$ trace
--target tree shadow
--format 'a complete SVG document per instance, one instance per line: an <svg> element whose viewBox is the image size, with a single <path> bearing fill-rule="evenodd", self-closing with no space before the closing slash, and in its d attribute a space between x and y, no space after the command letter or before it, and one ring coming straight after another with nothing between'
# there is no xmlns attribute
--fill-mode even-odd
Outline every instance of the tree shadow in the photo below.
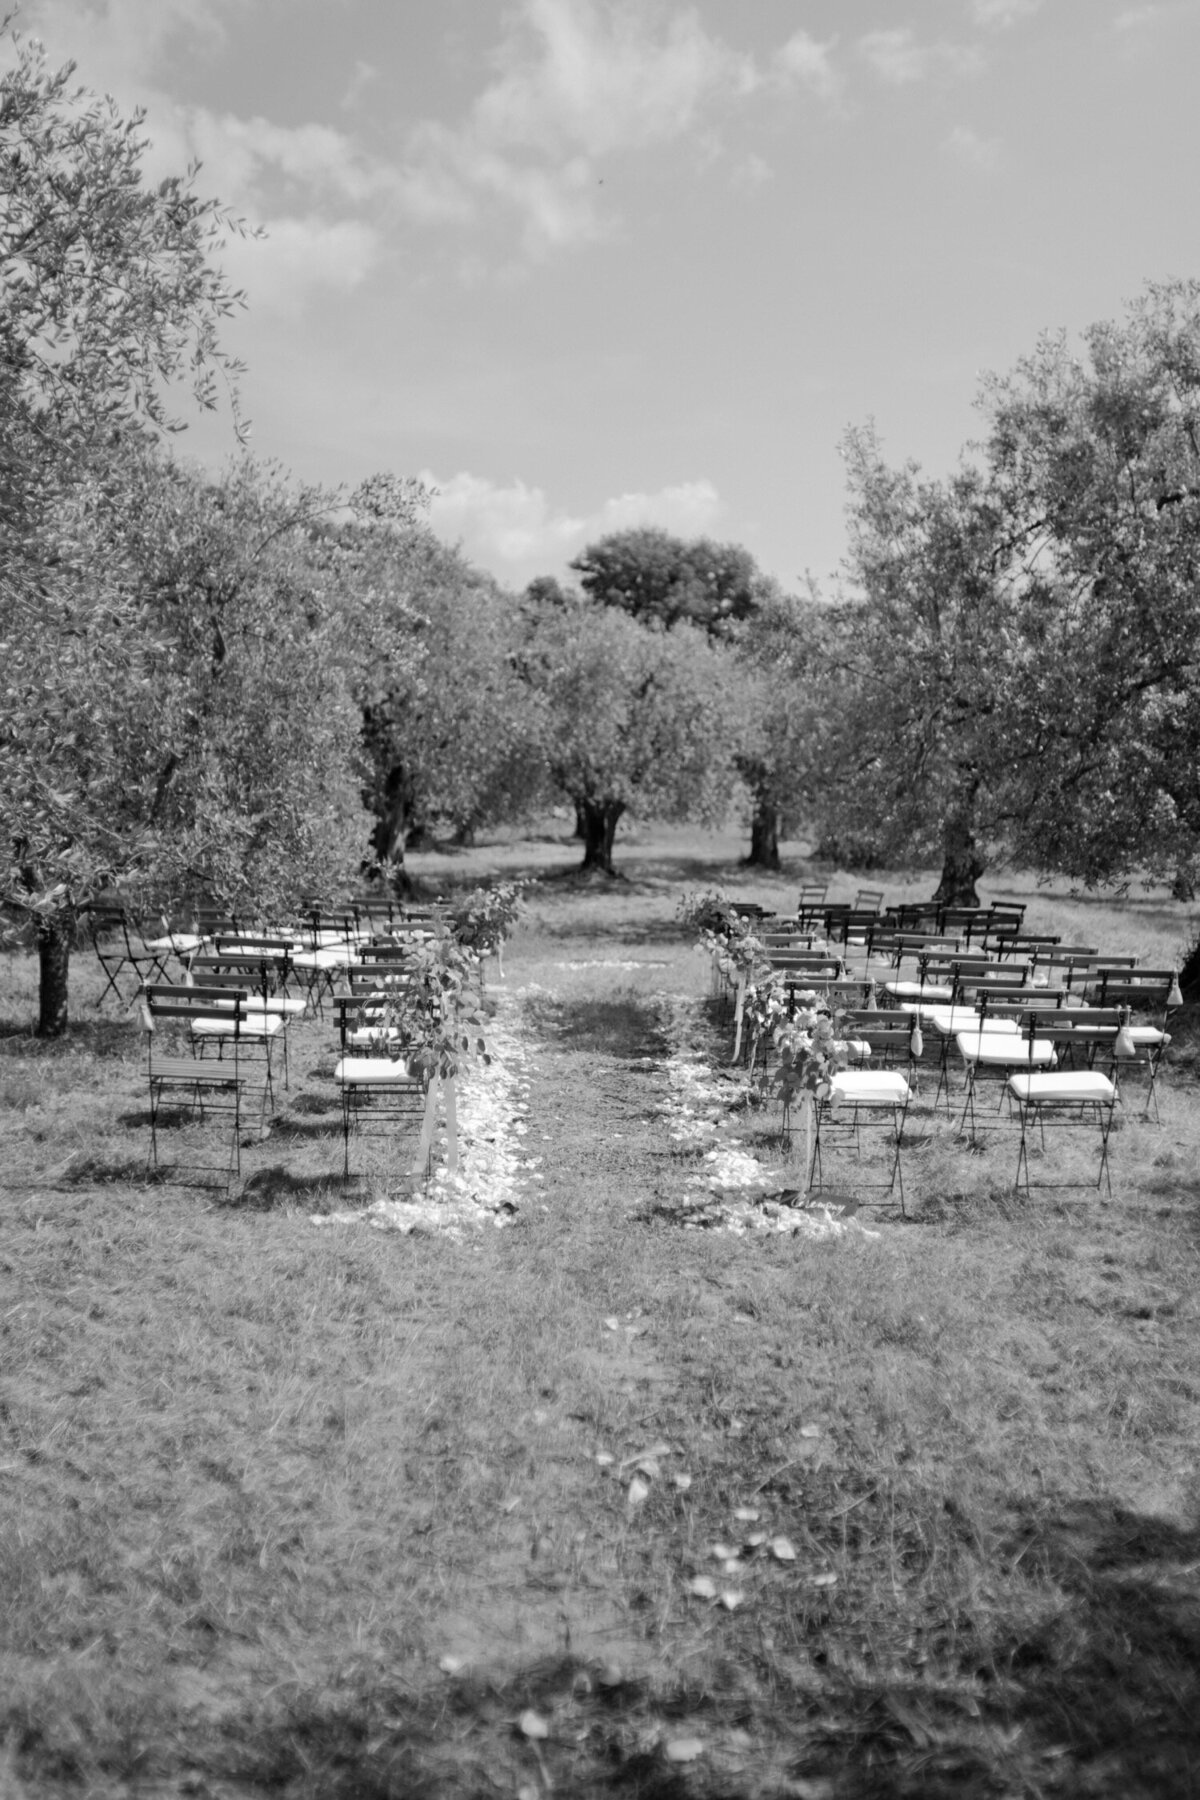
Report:
<svg viewBox="0 0 1200 1800"><path fill-rule="evenodd" d="M1031 1638L1008 1647L1008 1662L1022 1693L1014 1712L1049 1746L1067 1744L1076 1766L1095 1771L1077 1791L1109 1793L1169 1800L1194 1800L1200 1764L1200 1530L1088 1498L1029 1528L1018 1547L1023 1566L1056 1586L1069 1600L1069 1611Z"/></svg>
<svg viewBox="0 0 1200 1800"><path fill-rule="evenodd" d="M139 1050L137 1029L131 1019L72 1020L60 1036L49 1038L38 1037L30 1021L4 1016L0 1021L0 1055L54 1058L85 1052L101 1059L128 1059Z"/></svg>
<svg viewBox="0 0 1200 1800"><path fill-rule="evenodd" d="M632 1060L650 1057L662 1059L670 1053L671 1045L662 1028L656 1009L633 996L610 1000L585 998L564 1002L532 995L526 1003L531 1022L542 1035L552 1037L566 1050Z"/></svg>
<svg viewBox="0 0 1200 1800"><path fill-rule="evenodd" d="M339 1174L327 1170L316 1174L302 1174L281 1164L274 1164L255 1171L237 1188L231 1189L220 1204L223 1210L266 1213L301 1203L309 1207L322 1203L337 1205L366 1197L364 1177L353 1177L344 1185Z"/></svg>

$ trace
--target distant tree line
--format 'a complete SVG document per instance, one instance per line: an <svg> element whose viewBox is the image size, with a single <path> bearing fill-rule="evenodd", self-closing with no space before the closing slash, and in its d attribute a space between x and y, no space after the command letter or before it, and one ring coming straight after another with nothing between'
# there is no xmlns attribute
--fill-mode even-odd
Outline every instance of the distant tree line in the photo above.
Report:
<svg viewBox="0 0 1200 1800"><path fill-rule="evenodd" d="M1187 281L1149 287L1121 323L1092 327L1077 358L1055 337L982 392L983 440L945 480L889 465L869 428L846 437L851 553L836 596L786 592L740 547L644 527L606 535L574 559L575 586L545 576L514 596L431 535L417 483L381 474L351 492L301 486L241 453L215 478L171 454L172 395L185 380L202 407L236 391L238 370L221 349L220 326L242 302L219 271L219 242L239 224L184 179L147 184L141 130L10 31L12 64L0 80L0 659L3 676L0 902L9 925L33 930L42 964L40 1030L65 1028L69 953L82 907L112 889L282 904L366 878L406 888L405 851L437 826L460 839L565 798L575 808L584 870L613 875L615 835L624 815L718 822L741 794L751 815L749 862L776 869L781 832L802 822L815 836L910 865L941 864L940 898L968 901L988 864L1013 859L1093 884L1164 875L1190 894L1200 856L1197 527L1200 522L1200 287Z"/></svg>

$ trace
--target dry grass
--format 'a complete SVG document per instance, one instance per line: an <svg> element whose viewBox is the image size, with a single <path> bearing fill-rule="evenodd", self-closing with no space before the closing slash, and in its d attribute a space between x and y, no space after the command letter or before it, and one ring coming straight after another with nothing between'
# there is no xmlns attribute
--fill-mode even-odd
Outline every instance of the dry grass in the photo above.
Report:
<svg viewBox="0 0 1200 1800"><path fill-rule="evenodd" d="M529 1120L547 1180L527 1190L515 1227L457 1242L311 1224L312 1213L343 1205L321 1030L301 1048L286 1127L250 1153L242 1196L145 1180L139 1052L127 1029L82 1006L72 1039L52 1053L12 1034L31 1007L29 965L12 964L0 1076L0 1595L0 1791L18 1795L396 1796L559 1793L682 1796L1191 1795L1200 1769L1197 1264L1195 1087L1184 1065L1169 1075L1159 1128L1130 1121L1113 1139L1114 1200L1081 1191L1016 1198L1011 1138L970 1153L940 1124L909 1150L911 1221L888 1209L867 1216L880 1239L829 1243L679 1231L670 1214L690 1171L659 1119L664 992L700 992L706 971L670 923L679 889L720 875L764 900L792 889L720 867L721 847L674 837L629 847L630 884L606 891L548 882L505 960L535 1054ZM1105 909L1032 893L1030 909L1160 961L1188 929L1168 901ZM665 1443L645 1504L630 1510L620 1460ZM519 845L426 861L435 879L521 858ZM745 1596L734 1611L691 1594L697 1573ZM792 1540L794 1563L743 1547L756 1529ZM530 1706L548 1723L538 1744L517 1727ZM665 1746L690 1738L702 1753L673 1764ZM390 1179L377 1148L364 1198ZM718 1542L738 1551L736 1575L711 1556Z"/></svg>

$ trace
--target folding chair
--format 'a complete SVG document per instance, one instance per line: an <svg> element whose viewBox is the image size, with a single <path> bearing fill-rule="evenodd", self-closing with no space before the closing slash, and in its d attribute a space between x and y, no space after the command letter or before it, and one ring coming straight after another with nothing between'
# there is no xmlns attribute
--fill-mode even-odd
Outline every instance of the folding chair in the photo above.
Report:
<svg viewBox="0 0 1200 1800"><path fill-rule="evenodd" d="M1118 1006L1128 1013L1114 1042L1113 1079L1119 1080L1119 1072L1140 1067L1147 1071L1148 1083L1143 1119L1153 1114L1156 1124L1161 1122L1156 1091L1163 1056L1172 1039L1167 1027L1172 1011L1183 1004L1177 973L1174 969L1132 969L1123 970L1103 969L1097 981L1086 990L1097 1006Z"/></svg>
<svg viewBox="0 0 1200 1800"><path fill-rule="evenodd" d="M1020 1138L1014 1186L1029 1197L1032 1188L1075 1188L1093 1185L1089 1182L1065 1181L1031 1183L1029 1168L1029 1139L1036 1127L1041 1149L1046 1150L1046 1127L1061 1129L1095 1127L1100 1135L1100 1161L1095 1185L1098 1191L1104 1183L1111 1198L1112 1189L1108 1149L1117 1094L1116 1084L1106 1075L1092 1068L1050 1071L1033 1068L1010 1074L1007 1085L1010 1101L1020 1121ZM1040 1039L1065 1044L1079 1027L1047 1024L1044 1014L1023 1021L1022 1032L1031 1047Z"/></svg>
<svg viewBox="0 0 1200 1800"><path fill-rule="evenodd" d="M337 993L331 1002L339 1033L341 1053L333 1072L341 1097L344 1153L343 1182L348 1181L350 1172L350 1142L352 1131L364 1134L366 1117L388 1121L419 1120L422 1139L428 1137L433 1090L427 1076L412 1067L395 1028L387 1024L382 991L371 993Z"/></svg>
<svg viewBox="0 0 1200 1800"><path fill-rule="evenodd" d="M120 980L126 970L132 971L138 989L153 975L166 981L170 950L159 951L146 944L137 928L135 919L123 904L92 902L81 909L86 919L90 940L105 980L97 1006L102 1005L111 991L118 1005L123 1007L131 1003L121 991Z"/></svg>
<svg viewBox="0 0 1200 1800"><path fill-rule="evenodd" d="M181 1096L187 1109L198 1108L202 1120L207 1110L225 1113L232 1121L231 1149L225 1180L240 1176L241 1129L257 1098L260 1129L265 1111L269 1087L263 1062L248 1064L242 1054L241 1028L246 1016L245 996L225 989L147 983L140 992L142 1023L147 1035L147 1070L150 1096L151 1166L158 1170L158 1130L165 1097L170 1094ZM195 1055L196 1030L212 1020L220 1023L229 1055L216 1060ZM173 1028L188 1048L188 1054L159 1050L156 1043L163 1028ZM218 1165L196 1164L197 1169L212 1169Z"/></svg>
<svg viewBox="0 0 1200 1800"><path fill-rule="evenodd" d="M362 938L353 912L327 913L315 910L308 915L302 939L302 948L292 950L291 965L305 986L308 997L318 1013L322 1012L322 995L334 996L343 971L357 959Z"/></svg>
<svg viewBox="0 0 1200 1800"><path fill-rule="evenodd" d="M289 1089L289 1029L307 1014L308 998L289 995L286 990L287 955L264 954L260 945L245 953L227 948L197 955L190 959L188 973L198 984L240 989L247 994L247 1014L242 1036L248 1042L259 1041L254 1033L259 1032L268 1052L268 1064L273 1039L282 1044L284 1089Z"/></svg>
<svg viewBox="0 0 1200 1800"><path fill-rule="evenodd" d="M856 1154L861 1157L863 1123L892 1130L894 1140L888 1184L870 1184L888 1195L898 1188L902 1214L905 1208L901 1160L903 1128L913 1090L903 1075L892 1069L863 1067L843 1070L831 1078L829 1098L814 1102L814 1140L807 1187L818 1192L823 1186L823 1159L825 1143L830 1138L852 1141Z"/></svg>
<svg viewBox="0 0 1200 1800"><path fill-rule="evenodd" d="M885 890L872 887L859 887L852 903L853 909L868 911L877 915L882 911Z"/></svg>
<svg viewBox="0 0 1200 1800"><path fill-rule="evenodd" d="M1037 1033L1036 1024L1041 1009L1020 1009L1016 1021L1018 1028L1015 1033L995 1028L1004 1013L982 1015L974 1025L955 1032L955 1040L965 1071L965 1099L958 1130L974 1145L978 1130L975 1101L981 1077L997 1076L999 1088L997 1115L1002 1111L1007 1092L1007 1082L1013 1071L1051 1070L1058 1059L1054 1039L1047 1033Z"/></svg>
<svg viewBox="0 0 1200 1800"><path fill-rule="evenodd" d="M984 1017L976 1007L964 1002L950 1005L920 1005L916 1011L921 1023L932 1033L938 1053L938 1083L932 1106L936 1112L944 1092L946 1097L947 1113L951 1111L949 1058L951 1047L955 1046L958 1034L992 1030L1015 1037L1019 1034L1017 1022L1011 1018Z"/></svg>

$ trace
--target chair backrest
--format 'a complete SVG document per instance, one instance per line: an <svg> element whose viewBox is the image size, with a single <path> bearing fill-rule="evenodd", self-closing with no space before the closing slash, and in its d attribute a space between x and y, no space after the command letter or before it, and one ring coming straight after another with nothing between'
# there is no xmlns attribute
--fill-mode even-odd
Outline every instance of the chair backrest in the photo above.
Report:
<svg viewBox="0 0 1200 1800"><path fill-rule="evenodd" d="M211 986L238 986L265 998L276 991L286 967L273 957L227 951L223 953L198 953L189 959L188 969L197 984Z"/></svg>
<svg viewBox="0 0 1200 1800"><path fill-rule="evenodd" d="M1011 990L1029 986L1033 965L1027 962L1007 962L985 957L955 958L950 965L951 984L955 990L955 999L967 994L978 994L986 990L1002 989Z"/></svg>
<svg viewBox="0 0 1200 1800"><path fill-rule="evenodd" d="M907 931L925 930L936 931L941 910L940 904L933 902L904 902L891 904L886 908L885 916L893 921L899 929Z"/></svg>
<svg viewBox="0 0 1200 1800"><path fill-rule="evenodd" d="M144 1027L150 1032L154 1031L159 1020L171 1020L184 1023L205 1019L218 1019L226 1024L233 1022L235 1038L254 998L242 988L211 980L202 986L150 983L144 985L139 994Z"/></svg>
<svg viewBox="0 0 1200 1800"><path fill-rule="evenodd" d="M968 906L960 907L946 906L939 909L938 920L939 928L945 931L959 934L969 939L973 931L977 935L985 928L991 917L991 909L983 906Z"/></svg>
<svg viewBox="0 0 1200 1800"><path fill-rule="evenodd" d="M1066 995L1066 989L1035 988L1022 984L996 984L987 984L976 991L976 1003L982 1019L993 1017L1018 1017L1033 1011L1041 1013L1062 1010Z"/></svg>
<svg viewBox="0 0 1200 1800"><path fill-rule="evenodd" d="M389 989L406 988L412 984L413 972L411 965L402 961L390 962L378 960L368 963L348 966L343 972L347 986L343 991L361 997L373 994L382 995Z"/></svg>
<svg viewBox="0 0 1200 1800"><path fill-rule="evenodd" d="M1177 981L1177 973L1174 969L1152 968L1093 968L1086 985L1086 991L1098 1006L1118 1005L1145 1012L1166 1012L1171 1006L1171 992Z"/></svg>
<svg viewBox="0 0 1200 1800"><path fill-rule="evenodd" d="M803 911L808 908L819 907L823 905L827 899L829 884L815 882L802 884L799 889L798 910Z"/></svg>
<svg viewBox="0 0 1200 1800"><path fill-rule="evenodd" d="M880 888L868 887L859 887L852 904L855 910L863 910L878 914L882 908L884 899L884 890Z"/></svg>

